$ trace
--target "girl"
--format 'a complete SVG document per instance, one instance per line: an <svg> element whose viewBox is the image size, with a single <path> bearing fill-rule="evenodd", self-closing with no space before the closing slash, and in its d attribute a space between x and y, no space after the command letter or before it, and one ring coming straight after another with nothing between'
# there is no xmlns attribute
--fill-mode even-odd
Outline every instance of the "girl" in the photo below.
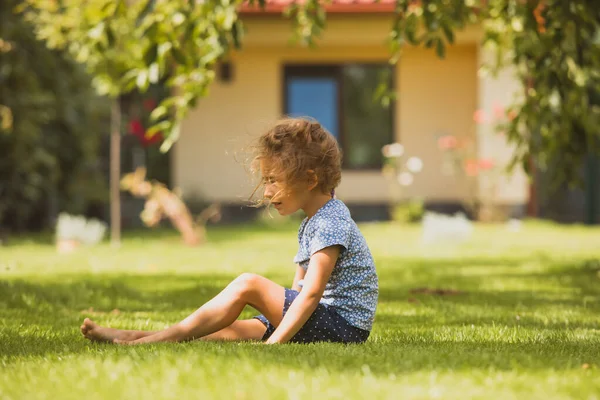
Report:
<svg viewBox="0 0 600 400"><path fill-rule="evenodd" d="M262 177L261 185L264 190L263 203L270 204L282 215L289 215L301 209L307 214L298 231L299 249L294 259L297 266L292 288L288 289L261 276L249 273L241 274L220 293L182 321L160 332L121 330L103 327L86 318L81 327L82 335L91 340L127 344L186 341L195 339L208 340L261 340L269 344L290 342L303 343L322 341L350 343L361 343L368 339L373 323L378 299L378 280L372 256L363 237L344 203L334 197L334 190L341 181L341 156L335 138L317 123L302 119L286 119L279 122L259 138L253 165ZM248 320L236 320L247 304L256 309L262 314Z"/></svg>

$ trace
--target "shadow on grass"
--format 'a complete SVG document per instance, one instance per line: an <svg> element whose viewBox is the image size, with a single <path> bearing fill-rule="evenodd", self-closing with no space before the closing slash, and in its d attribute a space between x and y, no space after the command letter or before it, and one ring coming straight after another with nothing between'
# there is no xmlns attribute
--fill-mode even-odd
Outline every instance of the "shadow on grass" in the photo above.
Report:
<svg viewBox="0 0 600 400"><path fill-rule="evenodd" d="M325 345L285 346L276 349L243 345L214 347L200 342L177 346L198 346L209 352L218 351L233 360L243 357L258 357L264 363L294 367L301 365L339 371L361 370L367 364L373 373L399 373L427 369L454 369L491 368L508 371L516 366L537 369L571 369L600 356L599 341L585 341L563 334L565 324L531 319L516 322L513 318L515 310L535 311L544 308L559 307L590 312L597 317L571 322L567 328L597 329L600 311L597 269L581 264L566 265L535 274L513 275L502 272L495 273L493 261L486 276L463 276L458 271L446 273L442 276L424 275L412 280L395 279L382 281L380 302L388 308L396 303L409 304L408 299L413 297L419 299L411 307L427 307L434 318L423 315L390 315L383 311L378 313L376 327L370 341L362 346ZM82 311L92 307L98 312L107 314L117 308L121 314L140 312L184 315L215 295L235 277L218 273L195 275L84 275L62 276L60 281L0 280L0 360L10 362L19 358L61 354L78 354L105 347L83 341L77 330L84 315ZM442 340L433 334L442 327L459 327L472 324L479 327L502 324L508 327L523 327L557 331L542 340L522 340L516 343L500 341L458 339ZM516 277L541 282L559 283L571 292L569 296L558 297L555 292L543 290L510 291L492 291L472 290L488 279L512 279ZM426 283L420 279L428 279L431 286L440 287L449 284L466 293L450 296L412 295L409 290ZM592 301L584 307L581 296L592 296Z"/></svg>
<svg viewBox="0 0 600 400"><path fill-rule="evenodd" d="M321 343L305 345L265 346L240 343L211 343L197 342L178 344L169 343L131 348L118 347L112 344L90 343L77 334L63 331L52 337L41 336L34 332L19 334L11 331L2 338L5 344L0 344L0 358L5 366L18 360L39 357L61 360L67 356L90 354L108 356L128 356L133 352L138 363L162 354L166 357L183 357L189 352L226 359L238 365L248 362L259 360L262 367L301 369L322 369L335 373L365 373L366 369L376 375L386 376L428 370L446 371L483 370L509 371L522 369L533 370L565 370L580 369L584 363L596 363L600 354L599 340L590 341L560 338L512 343L505 341L475 340L445 340L425 338L419 335L405 335L398 337L375 337L364 345L325 344ZM200 374L202 366L198 366Z"/></svg>
<svg viewBox="0 0 600 400"><path fill-rule="evenodd" d="M226 275L164 275L117 275L105 276L85 275L61 276L61 282L52 281L40 283L21 280L0 281L0 309L18 309L28 313L43 309L49 311L63 309L78 311L92 307L97 310L110 311L116 308L123 312L134 311L153 311L158 312L184 308L197 307L223 289L234 278Z"/></svg>
<svg viewBox="0 0 600 400"><path fill-rule="evenodd" d="M455 261L444 264L445 273L426 272L435 262L421 262L418 267L410 266L411 278L409 285L405 283L400 284L384 271L380 283L380 296L387 301L407 301L411 298L420 300L427 299L438 299L445 302L511 307L525 306L532 307L560 305L577 307L583 305L585 296L595 298L587 306L600 308L600 264L588 261L551 265L545 270L534 273L506 273L507 262L491 260L485 263L474 261ZM493 282L512 281L519 280L527 284L530 290L480 290L483 284ZM411 290L424 287L433 289L448 288L459 290L457 294L444 295L411 293ZM486 270L486 275L463 275L456 269L473 263ZM536 285L543 287L551 284L556 290L537 289ZM518 266L512 265L509 269L518 271ZM505 267L498 271L495 267Z"/></svg>

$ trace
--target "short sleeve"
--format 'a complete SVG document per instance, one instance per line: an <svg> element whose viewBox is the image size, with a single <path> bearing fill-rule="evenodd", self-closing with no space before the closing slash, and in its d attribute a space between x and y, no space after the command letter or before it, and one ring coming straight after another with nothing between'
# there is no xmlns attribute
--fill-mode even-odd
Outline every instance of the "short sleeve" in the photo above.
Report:
<svg viewBox="0 0 600 400"><path fill-rule="evenodd" d="M329 218L320 220L315 229L314 234L310 241L309 250L310 256L323 249L332 246L339 245L347 249L349 248L351 232L351 226L349 222L345 220L337 218Z"/></svg>

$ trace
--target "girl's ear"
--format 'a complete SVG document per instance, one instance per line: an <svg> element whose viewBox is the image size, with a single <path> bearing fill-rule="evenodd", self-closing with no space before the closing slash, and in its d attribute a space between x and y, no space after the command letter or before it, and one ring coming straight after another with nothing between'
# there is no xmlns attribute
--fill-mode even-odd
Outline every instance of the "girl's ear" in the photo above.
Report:
<svg viewBox="0 0 600 400"><path fill-rule="evenodd" d="M309 190L313 190L318 184L318 177L315 172L314 170L309 170L307 171L308 177L308 188Z"/></svg>

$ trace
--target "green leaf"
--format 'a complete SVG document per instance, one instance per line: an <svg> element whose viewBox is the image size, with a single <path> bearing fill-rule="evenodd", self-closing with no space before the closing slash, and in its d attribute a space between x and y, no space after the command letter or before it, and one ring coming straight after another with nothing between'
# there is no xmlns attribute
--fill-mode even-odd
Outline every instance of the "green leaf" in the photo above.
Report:
<svg viewBox="0 0 600 400"><path fill-rule="evenodd" d="M128 82L132 82L135 84L136 77L138 76L139 70L137 69L131 69L122 76L120 81L121 81L122 84L126 84Z"/></svg>
<svg viewBox="0 0 600 400"><path fill-rule="evenodd" d="M167 42L159 44L158 47L157 57L162 57L173 47L172 44L173 43Z"/></svg>
<svg viewBox="0 0 600 400"><path fill-rule="evenodd" d="M410 14L406 17L406 21L404 27L404 32L407 39L411 44L416 45L418 44L418 40L416 37L418 26L418 17L414 14Z"/></svg>
<svg viewBox="0 0 600 400"><path fill-rule="evenodd" d="M94 78L92 82L97 91L101 95L114 95L114 90L115 90L113 82L105 75L99 75Z"/></svg>
<svg viewBox="0 0 600 400"><path fill-rule="evenodd" d="M91 38L95 40L99 40L104 32L105 23L104 22L100 22L95 26L93 28L89 30L88 35Z"/></svg>
<svg viewBox="0 0 600 400"><path fill-rule="evenodd" d="M242 40L243 36L243 24L241 20L237 20L232 27L231 35L232 35L234 46L236 49L240 49L241 47Z"/></svg>
<svg viewBox="0 0 600 400"><path fill-rule="evenodd" d="M116 6L115 2L109 1L111 2L107 2L101 9L103 13L111 15L115 15L114 14L116 10Z"/></svg>
<svg viewBox="0 0 600 400"><path fill-rule="evenodd" d="M185 17L182 13L178 12L172 15L171 20L174 26L178 26L185 22Z"/></svg>
<svg viewBox="0 0 600 400"><path fill-rule="evenodd" d="M11 130L13 123L13 115L11 109L8 107L0 104L0 131L2 131L6 134L8 134Z"/></svg>
<svg viewBox="0 0 600 400"><path fill-rule="evenodd" d="M157 58L158 50L158 45L155 43L150 45L144 55L144 61L146 65L149 65L155 62Z"/></svg>
<svg viewBox="0 0 600 400"><path fill-rule="evenodd" d="M169 108L174 106L177 101L178 97L172 96L173 97L168 97L162 101L160 103L159 107L164 107L168 109Z"/></svg>
<svg viewBox="0 0 600 400"><path fill-rule="evenodd" d="M113 16L113 17L118 15L120 16L124 16L127 12L128 5L126 4L126 0L116 0L116 6L115 13Z"/></svg>
<svg viewBox="0 0 600 400"><path fill-rule="evenodd" d="M166 116L168 112L168 111L167 107L161 105L152 110L152 111L150 115L150 119L154 121L156 121Z"/></svg>
<svg viewBox="0 0 600 400"><path fill-rule="evenodd" d="M131 81L121 83L122 91L124 93L128 93L135 90L137 87L136 81L135 79L129 80Z"/></svg>
<svg viewBox="0 0 600 400"><path fill-rule="evenodd" d="M159 67L158 63L154 63L150 65L149 70L149 79L150 83L156 84L158 82L160 74Z"/></svg>
<svg viewBox="0 0 600 400"><path fill-rule="evenodd" d="M442 24L442 28L447 40L450 44L453 44L455 39L454 33L453 31L447 23L443 23L445 24Z"/></svg>
<svg viewBox="0 0 600 400"><path fill-rule="evenodd" d="M152 11L155 5L155 0L147 0L146 3L141 11L138 15L136 19L136 26L139 26L147 15Z"/></svg>
<svg viewBox="0 0 600 400"><path fill-rule="evenodd" d="M173 57L178 64L182 65L186 65L187 59L186 61L186 57L184 54L179 48L175 47L174 46L171 50Z"/></svg>
<svg viewBox="0 0 600 400"><path fill-rule="evenodd" d="M116 41L114 33L110 25L107 25L106 28L107 42L108 40L108 47L114 47Z"/></svg>
<svg viewBox="0 0 600 400"><path fill-rule="evenodd" d="M148 86L149 82L148 81L148 71L146 70L140 70L138 74L136 79L136 83L137 87L143 90L145 90Z"/></svg>
<svg viewBox="0 0 600 400"><path fill-rule="evenodd" d="M180 134L180 123L176 123L173 127L169 135L160 146L160 151L164 153L166 153L178 139Z"/></svg>
<svg viewBox="0 0 600 400"><path fill-rule="evenodd" d="M237 20L237 10L233 7L229 6L225 13L225 17L223 22L223 26L226 31L232 30L234 25Z"/></svg>
<svg viewBox="0 0 600 400"><path fill-rule="evenodd" d="M154 41L157 41L158 26L156 22L152 22L147 24L146 25L142 30L142 36L148 38L149 38Z"/></svg>
<svg viewBox="0 0 600 400"><path fill-rule="evenodd" d="M161 121L156 124L152 125L146 132L146 134L150 137L157 133L157 132L166 130L170 127L171 123L170 121Z"/></svg>
<svg viewBox="0 0 600 400"><path fill-rule="evenodd" d="M445 58L445 45L442 38L437 38L436 45L436 52L439 58Z"/></svg>

